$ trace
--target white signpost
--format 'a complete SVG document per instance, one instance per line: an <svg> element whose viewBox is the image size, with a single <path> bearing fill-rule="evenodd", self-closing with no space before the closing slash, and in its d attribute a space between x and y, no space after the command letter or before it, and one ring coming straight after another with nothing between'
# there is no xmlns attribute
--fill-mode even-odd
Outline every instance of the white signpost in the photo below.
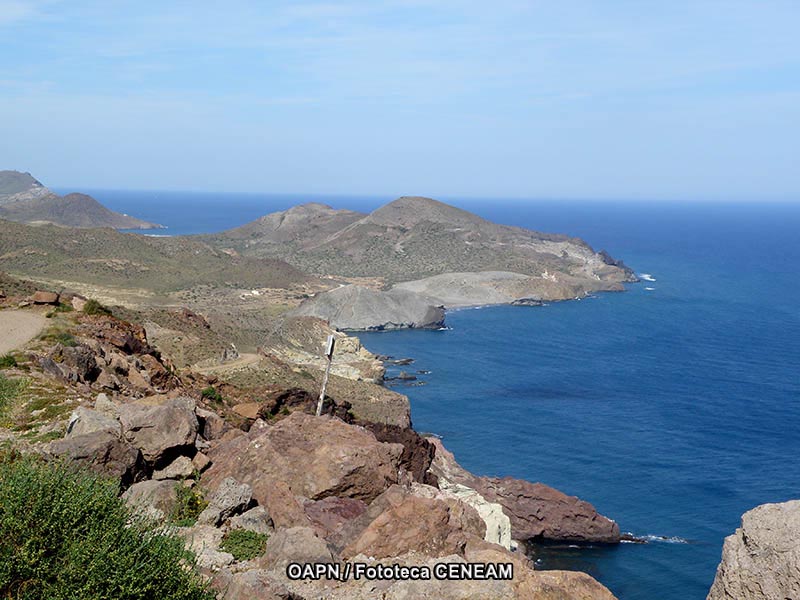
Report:
<svg viewBox="0 0 800 600"><path fill-rule="evenodd" d="M333 335L329 335L327 339L325 354L327 359L327 363L316 411L317 416L321 415L325 394L330 372L335 345L335 338Z"/></svg>

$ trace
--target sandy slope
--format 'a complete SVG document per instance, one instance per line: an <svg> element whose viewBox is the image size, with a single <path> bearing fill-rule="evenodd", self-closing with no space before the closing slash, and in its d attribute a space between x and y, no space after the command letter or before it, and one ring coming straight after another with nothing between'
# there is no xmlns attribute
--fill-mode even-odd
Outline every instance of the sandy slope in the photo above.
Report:
<svg viewBox="0 0 800 600"><path fill-rule="evenodd" d="M44 327L47 321L45 316L25 311L11 310L4 310L0 312L0 355L6 353L23 345L35 337Z"/></svg>

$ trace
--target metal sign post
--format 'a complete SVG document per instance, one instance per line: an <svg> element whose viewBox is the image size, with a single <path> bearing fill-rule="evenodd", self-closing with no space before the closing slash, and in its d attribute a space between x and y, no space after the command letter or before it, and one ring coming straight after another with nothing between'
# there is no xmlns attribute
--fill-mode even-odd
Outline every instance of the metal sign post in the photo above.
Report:
<svg viewBox="0 0 800 600"><path fill-rule="evenodd" d="M330 372L335 345L335 337L332 335L328 335L325 354L327 359L327 363L316 411L316 416L320 416L322 411L323 403Z"/></svg>

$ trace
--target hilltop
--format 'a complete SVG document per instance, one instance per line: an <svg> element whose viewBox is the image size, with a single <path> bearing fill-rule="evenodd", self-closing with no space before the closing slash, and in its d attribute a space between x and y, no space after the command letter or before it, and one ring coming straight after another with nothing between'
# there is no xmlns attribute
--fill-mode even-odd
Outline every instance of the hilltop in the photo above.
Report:
<svg viewBox="0 0 800 600"><path fill-rule="evenodd" d="M280 257L303 270L320 275L334 275L350 277L383 277L387 283L407 281L453 272L506 271L538 276L545 272L561 272L571 276L624 281L632 279L630 271L619 266L578 238L538 232L517 227L495 224L469 212L429 198L417 197L402 197L366 215L350 211L335 210L323 205L305 205L269 215L242 227L205 237L213 245L233 248L245 255ZM287 232L286 222L292 224Z"/></svg>
<svg viewBox="0 0 800 600"><path fill-rule="evenodd" d="M202 238L213 246L250 256L279 258L310 274L354 280L353 288L332 291L307 301L296 314L322 317L339 329L381 329L401 327L441 327L441 306L450 307L504 303L534 305L547 301L578 298L597 291L621 291L625 282L637 281L632 271L603 251L597 252L579 238L496 224L462 209L425 197L402 197L368 214L338 210L319 204L307 204L263 217L251 224ZM365 282L372 290L364 291Z"/></svg>
<svg viewBox="0 0 800 600"><path fill-rule="evenodd" d="M31 224L47 223L69 227L89 228L94 227L108 227L116 229L155 229L161 226L137 218L111 211L89 195L77 193L60 196L46 187L29 173L5 170L0 172L0 218Z"/></svg>

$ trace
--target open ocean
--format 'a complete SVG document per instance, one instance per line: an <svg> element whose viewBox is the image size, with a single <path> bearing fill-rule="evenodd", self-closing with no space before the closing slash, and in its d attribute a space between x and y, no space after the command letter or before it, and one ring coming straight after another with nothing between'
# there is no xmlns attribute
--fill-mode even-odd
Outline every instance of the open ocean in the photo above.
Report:
<svg viewBox="0 0 800 600"><path fill-rule="evenodd" d="M579 236L654 280L631 285L627 292L539 307L496 307L448 312L448 330L359 334L372 352L416 359L405 371L431 371L418 376L426 385L394 388L410 396L415 429L440 435L462 465L474 473L537 480L592 502L600 511L637 536L664 536L665 540L608 547L551 549L539 559L541 568L584 569L605 584L622 600L702 600L713 580L724 537L736 530L742 513L759 504L800 497L800 205L644 202L464 200L441 198L496 222ZM170 226L163 234L215 232L306 200L322 201L339 208L370 210L394 198L283 196L89 190L108 207Z"/></svg>

